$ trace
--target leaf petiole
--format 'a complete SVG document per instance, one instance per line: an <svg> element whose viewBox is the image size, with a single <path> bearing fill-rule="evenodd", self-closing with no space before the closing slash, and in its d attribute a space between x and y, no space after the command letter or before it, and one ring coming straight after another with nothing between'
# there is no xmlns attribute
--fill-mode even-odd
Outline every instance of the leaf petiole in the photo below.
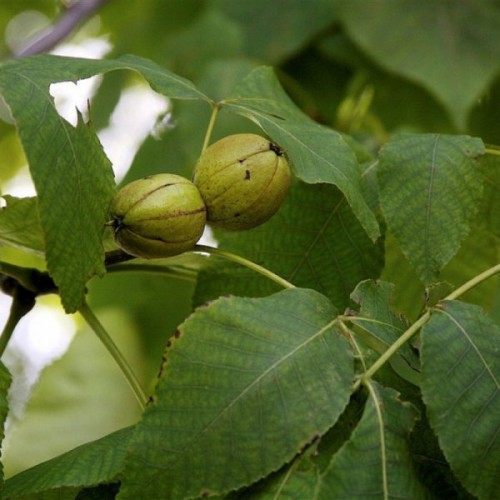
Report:
<svg viewBox="0 0 500 500"><path fill-rule="evenodd" d="M500 264L498 264L490 268L470 280L455 290L442 300L454 300L468 291L482 282L496 274L500 273Z"/></svg>
<svg viewBox="0 0 500 500"><path fill-rule="evenodd" d="M166 267L158 265L144 264L135 264L129 263L118 266L110 266L107 271L108 273L125 272L139 272L155 274L160 274L164 276L178 279L192 282L196 282L196 272L188 269L170 267Z"/></svg>
<svg viewBox="0 0 500 500"><path fill-rule="evenodd" d="M500 149L485 148L485 153L491 155L496 156L500 156Z"/></svg>
<svg viewBox="0 0 500 500"><path fill-rule="evenodd" d="M143 410L147 403L147 397L142 388L136 376L125 358L96 316L85 301L84 301L79 310L80 313L89 326L96 334L115 361L121 370Z"/></svg>
<svg viewBox="0 0 500 500"><path fill-rule="evenodd" d="M228 260L244 266L262 275L281 286L284 288L296 288L293 284L264 267L240 256L218 248L202 245L196 245L192 251L206 253L219 256Z"/></svg>

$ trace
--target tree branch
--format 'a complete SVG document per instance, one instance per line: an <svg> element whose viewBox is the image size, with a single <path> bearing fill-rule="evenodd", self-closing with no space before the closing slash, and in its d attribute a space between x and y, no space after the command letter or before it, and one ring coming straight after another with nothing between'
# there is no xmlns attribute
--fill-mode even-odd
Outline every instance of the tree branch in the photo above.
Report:
<svg viewBox="0 0 500 500"><path fill-rule="evenodd" d="M80 0L66 10L62 16L51 26L28 42L19 50L13 56L19 58L46 52L53 48L66 37L78 26L84 22L110 0Z"/></svg>

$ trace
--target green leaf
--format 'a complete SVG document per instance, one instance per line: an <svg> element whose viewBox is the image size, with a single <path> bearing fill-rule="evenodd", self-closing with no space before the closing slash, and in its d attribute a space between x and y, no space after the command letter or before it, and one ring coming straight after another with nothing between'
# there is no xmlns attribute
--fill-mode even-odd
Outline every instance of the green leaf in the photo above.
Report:
<svg viewBox="0 0 500 500"><path fill-rule="evenodd" d="M407 326L400 316L393 313L389 306L394 288L394 284L381 281L377 281L367 280L360 283L356 288L351 295L352 300L360 305L359 313L351 318L350 321L362 328L367 330L380 342L386 345L390 345L395 340L404 332Z"/></svg>
<svg viewBox="0 0 500 500"><path fill-rule="evenodd" d="M363 390L354 392L351 396L349 403L333 427L330 428L327 433L322 436L317 444L312 458L314 462L319 468L322 474L327 469L333 457L348 440L350 438L353 431L357 426L363 414L367 398L367 393Z"/></svg>
<svg viewBox="0 0 500 500"><path fill-rule="evenodd" d="M0 242L3 244L40 252L44 252L44 245L43 236L38 215L37 198L16 198L5 194L6 206L0 209Z"/></svg>
<svg viewBox="0 0 500 500"><path fill-rule="evenodd" d="M498 416L500 412L500 329L479 307L456 301L446 301L433 310L431 318L422 330L421 336L422 342L421 354L422 360L422 396L428 408L428 417L445 455L457 477L470 492L480 498L495 498L498 492L498 472L500 468L500 437L498 431Z"/></svg>
<svg viewBox="0 0 500 500"><path fill-rule="evenodd" d="M323 474L318 499L345 498L353 499L370 498L408 498L417 499L426 498L426 493L414 473L408 445L408 437L417 416L416 410L408 403L398 400L398 393L392 389L383 387L372 381L368 387L370 393L362 418L349 439L333 457L328 467Z"/></svg>
<svg viewBox="0 0 500 500"><path fill-rule="evenodd" d="M193 83L187 79L169 71L151 60L130 54L126 54L116 59L89 59L57 56L51 55L42 55L24 58L6 63L0 66L0 82L17 77L31 79L39 84L38 92L46 93L44 86L50 83L65 81L74 81L88 78L95 75L117 70L132 70L143 76L154 90L163 95L176 99L185 99L210 101L210 99L197 89Z"/></svg>
<svg viewBox="0 0 500 500"><path fill-rule="evenodd" d="M77 310L83 298L85 283L91 275L104 273L102 238L109 204L114 192L114 183L111 167L94 132L80 118L77 127L73 127L58 115L49 92L49 85L54 82L83 79L99 73L120 69L131 69L143 75L154 90L178 99L197 99L208 100L191 82L168 71L148 60L133 56L124 56L118 60L95 60L49 56L44 55L12 61L0 66L0 91L8 104L17 123L19 133L38 195L38 207L45 240L47 264L49 271L59 288L63 305L68 313Z"/></svg>
<svg viewBox="0 0 500 500"><path fill-rule="evenodd" d="M372 239L376 239L380 234L376 219L363 197L361 185L361 171L354 153L339 133L314 122L297 108L283 91L271 68L261 67L252 71L235 90L234 96L223 103L225 109L242 115L253 121L278 144L284 149L295 174L306 183L330 183L335 185L342 191L362 225Z"/></svg>
<svg viewBox="0 0 500 500"><path fill-rule="evenodd" d="M476 158L485 152L482 140L463 136L452 136L433 134L402 135L385 144L380 152L380 160L377 173L378 177L380 202L389 229L397 239L403 252L425 285L436 281L440 270L456 253L469 230L469 224L474 218L478 210L483 190L483 180L477 168Z"/></svg>
<svg viewBox="0 0 500 500"><path fill-rule="evenodd" d="M342 310L349 304L350 294L360 280L378 277L383 266L382 243L374 244L368 237L339 190L329 184L314 184L295 183L292 187L282 208L269 222L253 230L239 233L219 233L218 238L220 247L263 265L297 286L315 289L330 298L336 307ZM195 303L199 304L226 294L263 296L277 290L276 285L245 268L224 262L218 262L200 273L195 294Z"/></svg>
<svg viewBox="0 0 500 500"><path fill-rule="evenodd" d="M13 63L8 63L0 67L0 90L8 103L15 118L34 182L37 189L40 219L44 231L48 269L60 290L62 302L68 312L76 310L83 299L84 287L87 278L94 273L102 274L104 254L101 243L107 207L113 192L113 178L110 166L95 135L81 122L74 128L58 115L48 94L48 82L28 66L17 66Z"/></svg>
<svg viewBox="0 0 500 500"><path fill-rule="evenodd" d="M311 459L310 453L316 451L316 442L307 447L303 454L297 456L291 463L286 465L276 472L271 474L262 480L250 486L224 496L225 500L249 500L257 498L261 500L295 499L299 500L306 499L314 499L319 481L319 468Z"/></svg>
<svg viewBox="0 0 500 500"><path fill-rule="evenodd" d="M291 466L290 470L286 470L286 473L275 482L274 486L275 490L266 491L265 495L259 495L259 498L264 499L266 498L274 500L281 499L294 499L299 500L307 498L313 498L316 493L319 480L319 474L317 468L312 464L305 460L301 460L296 467Z"/></svg>
<svg viewBox="0 0 500 500"><path fill-rule="evenodd" d="M475 500L476 498L466 491L453 473L448 462L444 456L437 438L428 421L423 403L420 400L418 404L422 413L421 417L415 424L410 436L410 448L417 473L420 480L425 487L431 491L434 499L446 499Z"/></svg>
<svg viewBox="0 0 500 500"><path fill-rule="evenodd" d="M37 499L42 498L61 498L65 488L68 488L68 498L75 498L75 488L94 485L105 482L110 482L117 479L125 463L126 450L132 433L133 427L128 427L112 433L100 439L78 447L70 451L20 473L8 479L5 484L5 488L2 494L2 498L16 498L20 496Z"/></svg>
<svg viewBox="0 0 500 500"><path fill-rule="evenodd" d="M361 306L358 314L348 319L361 330L357 330L364 342L380 354L386 351L401 335L408 327L401 317L394 314L390 308L390 304L394 286L393 284L381 281L374 281L368 280L360 283L351 295L352 299ZM390 361L392 367L400 376L416 385L419 385L419 360L408 344L405 344Z"/></svg>
<svg viewBox="0 0 500 500"><path fill-rule="evenodd" d="M9 389L11 382L11 376L8 370L3 363L0 362L0 444L3 440L4 436L4 426L7 416L9 409L8 400L7 398ZM0 460L0 493L3 488L4 475L4 471L3 464ZM0 457L1 455L1 448L0 450Z"/></svg>
<svg viewBox="0 0 500 500"><path fill-rule="evenodd" d="M446 0L424 2L383 0L368 4L363 0L352 0L348 2L336 2L339 16L351 37L371 58L388 70L418 83L432 92L447 108L459 128L464 129L469 111L500 69L500 35L498 28L500 21L500 11L494 1L475 3L450 2Z"/></svg>
<svg viewBox="0 0 500 500"><path fill-rule="evenodd" d="M166 359L153 401L147 408L142 421L138 424L131 445L120 498L181 498L236 489L260 479L293 458L303 445L332 426L348 403L353 374L353 357L346 340L334 330L336 311L325 297L312 290L289 289L268 297L255 299L241 298L220 299L199 310L182 324L165 355Z"/></svg>

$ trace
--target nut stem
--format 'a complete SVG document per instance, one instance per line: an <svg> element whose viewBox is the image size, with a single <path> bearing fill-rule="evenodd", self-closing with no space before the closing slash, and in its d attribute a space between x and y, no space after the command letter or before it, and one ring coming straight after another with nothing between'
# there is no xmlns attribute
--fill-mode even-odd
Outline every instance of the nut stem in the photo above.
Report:
<svg viewBox="0 0 500 500"><path fill-rule="evenodd" d="M211 137L219 111L220 111L220 107L216 102L212 107L212 113L210 119L205 136L203 145L201 153L203 153L207 148L210 142Z"/></svg>

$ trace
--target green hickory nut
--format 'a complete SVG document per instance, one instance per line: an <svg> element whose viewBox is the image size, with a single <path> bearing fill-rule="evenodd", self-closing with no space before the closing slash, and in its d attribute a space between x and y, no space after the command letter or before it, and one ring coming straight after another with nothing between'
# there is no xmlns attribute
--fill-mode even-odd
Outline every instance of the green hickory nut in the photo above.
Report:
<svg viewBox="0 0 500 500"><path fill-rule="evenodd" d="M290 167L281 149L266 138L253 134L238 134L228 136L210 145L202 154L195 167L193 181L198 188L207 208L207 220L213 227L229 231L237 231L251 229L269 220L278 210L286 197L291 181Z"/></svg>
<svg viewBox="0 0 500 500"><path fill-rule="evenodd" d="M192 248L201 237L206 223L206 207L198 190L192 182L178 175L165 173L148 176L131 183L119 190L113 201L110 209L112 220L110 224L113 228L115 240L124 251L137 257L150 258L159 258L170 257L184 252Z"/></svg>

